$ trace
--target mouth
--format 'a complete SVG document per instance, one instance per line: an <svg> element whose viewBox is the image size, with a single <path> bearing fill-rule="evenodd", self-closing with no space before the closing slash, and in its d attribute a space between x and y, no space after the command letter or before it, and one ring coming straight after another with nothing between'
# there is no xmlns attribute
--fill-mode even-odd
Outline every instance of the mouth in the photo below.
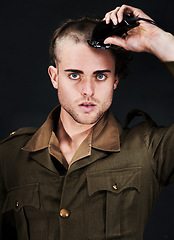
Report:
<svg viewBox="0 0 174 240"><path fill-rule="evenodd" d="M80 104L79 103L79 107L84 111L88 112L93 111L96 106L96 104L89 102L84 102Z"/></svg>

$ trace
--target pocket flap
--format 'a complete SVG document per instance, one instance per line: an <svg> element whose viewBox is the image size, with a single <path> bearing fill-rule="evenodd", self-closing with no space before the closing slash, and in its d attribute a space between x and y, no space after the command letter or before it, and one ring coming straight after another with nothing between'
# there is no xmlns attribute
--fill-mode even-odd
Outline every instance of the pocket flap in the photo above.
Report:
<svg viewBox="0 0 174 240"><path fill-rule="evenodd" d="M39 194L39 184L37 183L33 183L35 184L29 184L17 187L10 189L5 200L2 212L6 212L13 209L14 210L18 212L22 207L27 206L32 206L36 208L38 208L40 207Z"/></svg>
<svg viewBox="0 0 174 240"><path fill-rule="evenodd" d="M96 192L101 191L110 191L115 193L119 193L128 188L133 188L140 192L140 178L141 168L131 168L127 169L109 170L108 171L92 173L87 174L87 183L89 196L90 196Z"/></svg>

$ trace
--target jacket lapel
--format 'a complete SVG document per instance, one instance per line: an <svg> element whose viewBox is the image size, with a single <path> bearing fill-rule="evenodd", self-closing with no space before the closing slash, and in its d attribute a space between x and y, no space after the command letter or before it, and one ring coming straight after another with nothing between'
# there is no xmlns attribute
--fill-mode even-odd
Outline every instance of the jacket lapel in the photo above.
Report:
<svg viewBox="0 0 174 240"><path fill-rule="evenodd" d="M57 174L57 171L51 159L50 155L48 151L48 148L46 148L39 151L31 152L30 151L29 155L31 159L35 161L43 167Z"/></svg>
<svg viewBox="0 0 174 240"><path fill-rule="evenodd" d="M98 160L102 160L100 159L107 157L109 153L108 152L100 151L102 150L92 149L91 151L91 155L90 155L87 157L83 159L78 160L71 165L69 169L67 174L71 174L70 173L86 166L89 165Z"/></svg>

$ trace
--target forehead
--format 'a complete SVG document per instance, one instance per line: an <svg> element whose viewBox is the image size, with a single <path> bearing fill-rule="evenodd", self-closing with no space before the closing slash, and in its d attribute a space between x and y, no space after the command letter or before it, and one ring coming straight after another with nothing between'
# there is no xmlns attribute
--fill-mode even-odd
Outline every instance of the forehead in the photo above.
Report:
<svg viewBox="0 0 174 240"><path fill-rule="evenodd" d="M63 39L57 44L55 53L59 64L70 65L76 67L77 65L80 66L86 66L101 67L110 68L115 67L115 60L113 55L110 50L99 49L95 49L91 47L86 42L74 43L76 42L70 39Z"/></svg>

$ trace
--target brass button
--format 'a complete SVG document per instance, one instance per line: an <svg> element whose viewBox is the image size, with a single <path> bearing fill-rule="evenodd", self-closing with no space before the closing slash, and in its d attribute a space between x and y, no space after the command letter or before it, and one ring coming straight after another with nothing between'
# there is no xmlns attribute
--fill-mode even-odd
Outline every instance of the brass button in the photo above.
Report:
<svg viewBox="0 0 174 240"><path fill-rule="evenodd" d="M64 218L65 218L69 217L70 213L67 209L61 209L60 212L60 216Z"/></svg>
<svg viewBox="0 0 174 240"><path fill-rule="evenodd" d="M17 200L15 205L17 209L19 206L19 202Z"/></svg>
<svg viewBox="0 0 174 240"><path fill-rule="evenodd" d="M10 136L14 135L16 132L17 131L14 131L10 133Z"/></svg>
<svg viewBox="0 0 174 240"><path fill-rule="evenodd" d="M116 184L115 184L112 186L114 190L117 190L118 189Z"/></svg>

